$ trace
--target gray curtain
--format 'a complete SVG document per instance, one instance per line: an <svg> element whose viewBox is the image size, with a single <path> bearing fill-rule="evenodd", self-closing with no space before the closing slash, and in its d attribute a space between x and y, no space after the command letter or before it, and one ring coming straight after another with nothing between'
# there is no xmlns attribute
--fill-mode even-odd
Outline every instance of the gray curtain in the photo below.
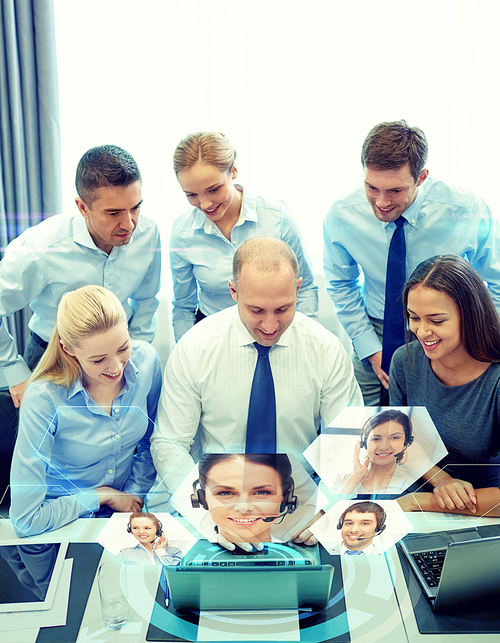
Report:
<svg viewBox="0 0 500 643"><path fill-rule="evenodd" d="M34 225L51 215L61 211L61 180L60 137L54 15L53 0L0 0L0 248L1 256L6 245L28 227ZM10 331L16 339L19 351L23 353L29 312L25 309L8 321Z"/></svg>

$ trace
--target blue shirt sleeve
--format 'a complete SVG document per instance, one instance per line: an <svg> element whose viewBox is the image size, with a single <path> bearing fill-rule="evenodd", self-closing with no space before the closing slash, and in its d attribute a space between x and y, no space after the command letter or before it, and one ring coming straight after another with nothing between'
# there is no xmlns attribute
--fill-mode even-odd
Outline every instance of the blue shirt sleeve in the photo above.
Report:
<svg viewBox="0 0 500 643"><path fill-rule="evenodd" d="M198 286L194 273L193 264L188 260L186 247L180 231L184 216L175 221L172 228L170 246L170 264L173 286L173 304L172 317L175 341L176 341L195 324L195 316L198 305Z"/></svg>
<svg viewBox="0 0 500 643"><path fill-rule="evenodd" d="M306 251L301 233L297 223L290 214L286 208L281 225L281 233L280 238L290 246L296 255L299 266L299 277L303 279L297 301L297 309L307 316L317 320L318 318L318 288L315 281L310 261Z"/></svg>
<svg viewBox="0 0 500 643"><path fill-rule="evenodd" d="M6 326L6 316L14 313L29 305L46 287L43 255L38 249L31 246L25 236L21 236L12 241L5 250L4 256L0 264L0 366L9 386L14 386L28 379L31 373L23 358L18 353L16 345Z"/></svg>
<svg viewBox="0 0 500 643"><path fill-rule="evenodd" d="M154 354L154 358L151 388L147 397L148 428L145 434L138 444L137 448L137 452L134 456L130 475L123 490L128 493L144 497L149 490L154 481L156 474L150 450L150 440L154 427L154 421L156 417L158 403L161 390L162 378L160 361L157 352L153 348Z"/></svg>
<svg viewBox="0 0 500 643"><path fill-rule="evenodd" d="M79 488L73 485L75 493L67 496L61 486L60 493L65 494L58 497L47 498L48 487L46 483L47 471L50 466L51 455L58 426L57 415L57 406L49 393L35 383L28 387L21 405L19 431L13 456L11 474L11 500L10 517L16 533L20 536L31 536L61 527L85 514L90 515L98 510L100 505L96 491L88 488Z"/></svg>
<svg viewBox="0 0 500 643"><path fill-rule="evenodd" d="M383 349L366 312L360 267L355 260L343 246L332 239L332 231L334 227L341 225L335 219L334 206L326 218L323 226L324 244L324 269L326 281L326 288L334 303L337 314L343 326L353 343L359 358L364 359Z"/></svg>
<svg viewBox="0 0 500 643"><path fill-rule="evenodd" d="M161 248L159 232L157 226L155 226L155 251L151 262L142 282L139 287L129 298L129 303L133 311L132 317L129 321L129 331L132 338L143 340L149 342L153 341L156 329L156 313L159 303L157 296L160 289L161 265Z"/></svg>

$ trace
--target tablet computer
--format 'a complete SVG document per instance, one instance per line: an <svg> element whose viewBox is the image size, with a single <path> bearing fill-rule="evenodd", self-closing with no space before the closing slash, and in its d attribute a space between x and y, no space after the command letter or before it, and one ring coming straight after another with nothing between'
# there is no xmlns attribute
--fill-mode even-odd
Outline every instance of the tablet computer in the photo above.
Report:
<svg viewBox="0 0 500 643"><path fill-rule="evenodd" d="M68 540L34 542L30 540L25 543L19 540L3 541L0 545L0 612L25 611L51 609L68 547Z"/></svg>

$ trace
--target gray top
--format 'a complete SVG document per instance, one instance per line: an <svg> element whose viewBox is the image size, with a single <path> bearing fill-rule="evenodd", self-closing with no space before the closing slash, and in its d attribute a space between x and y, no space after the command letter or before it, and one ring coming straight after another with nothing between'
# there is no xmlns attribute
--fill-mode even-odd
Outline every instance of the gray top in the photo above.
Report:
<svg viewBox="0 0 500 643"><path fill-rule="evenodd" d="M389 392L391 405L412 406L426 406L429 413L449 453L438 466L450 465L445 469L452 476L470 481L476 488L498 486L499 478L499 467L487 467L469 466L480 464L500 464L500 430L499 426L500 406L500 364L492 364L484 373L474 380L464 385L450 387L443 384L434 373L421 345L417 340L401 347L395 352L391 363ZM454 465L469 465L459 467Z"/></svg>

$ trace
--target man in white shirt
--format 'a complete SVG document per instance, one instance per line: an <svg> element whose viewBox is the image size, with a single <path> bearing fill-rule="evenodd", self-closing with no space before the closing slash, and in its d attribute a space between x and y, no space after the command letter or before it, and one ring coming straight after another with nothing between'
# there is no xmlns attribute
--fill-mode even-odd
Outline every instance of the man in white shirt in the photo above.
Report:
<svg viewBox="0 0 500 643"><path fill-rule="evenodd" d="M383 508L379 504L369 501L364 501L355 503L347 508L340 517L337 526L341 531L342 543L330 553L353 555L361 555L379 554L383 551L373 543L374 538L379 535L385 530L386 524L386 514Z"/></svg>
<svg viewBox="0 0 500 643"><path fill-rule="evenodd" d="M72 215L58 214L25 231L10 243L0 264L0 368L7 382L15 406L19 406L30 372L42 356L55 325L58 304L64 293L91 284L106 287L117 295L126 310L131 338L153 341L156 325L157 295L160 283L160 249L158 228L154 222L139 216L142 201L141 176L137 163L129 153L115 145L103 145L87 151L80 160L76 171L77 211ZM29 305L34 310L29 325L31 331L23 358L19 355L13 339L8 331L4 318Z"/></svg>
<svg viewBox="0 0 500 643"><path fill-rule="evenodd" d="M322 421L327 425L346 405L362 405L362 399L347 352L336 337L317 322L296 311L297 294L301 284L296 257L288 245L279 239L263 237L248 240L237 249L233 263L233 281L229 282L230 291L237 305L207 317L188 331L175 346L166 367L156 426L152 438L152 453L158 476L153 489L157 489L157 498L149 497L148 506L160 506L188 475L201 454L222 452L245 453L250 393L258 354L254 343L270 347L269 360L274 383L276 410L276 452L296 455L310 469L301 454L318 434Z"/></svg>

